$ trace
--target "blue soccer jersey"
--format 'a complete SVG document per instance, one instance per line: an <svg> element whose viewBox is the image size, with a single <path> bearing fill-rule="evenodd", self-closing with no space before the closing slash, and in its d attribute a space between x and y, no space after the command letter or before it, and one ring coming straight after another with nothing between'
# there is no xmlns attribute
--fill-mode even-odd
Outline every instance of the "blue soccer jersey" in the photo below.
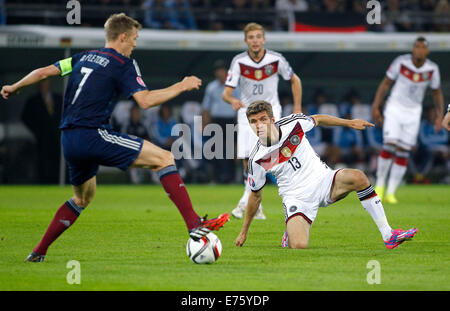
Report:
<svg viewBox="0 0 450 311"><path fill-rule="evenodd" d="M128 98L138 91L147 90L136 61L120 54L113 49L109 48L101 48L103 49L85 51L74 55L70 58L58 61L54 65L58 67L61 71L62 76L70 74L64 99L64 110L61 122L60 128L63 129L83 127L94 128L110 128L109 121L112 112L119 96L123 95Z"/></svg>

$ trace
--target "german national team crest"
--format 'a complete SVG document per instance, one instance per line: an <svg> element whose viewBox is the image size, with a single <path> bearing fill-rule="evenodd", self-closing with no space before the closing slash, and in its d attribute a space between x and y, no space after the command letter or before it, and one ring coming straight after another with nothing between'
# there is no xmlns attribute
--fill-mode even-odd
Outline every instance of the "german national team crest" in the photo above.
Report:
<svg viewBox="0 0 450 311"><path fill-rule="evenodd" d="M300 143L300 139L298 135L293 135L290 139L291 144L296 145L298 145Z"/></svg>
<svg viewBox="0 0 450 311"><path fill-rule="evenodd" d="M284 147L281 151L282 155L287 158L291 157L292 153L289 147L285 146L287 147Z"/></svg>
<svg viewBox="0 0 450 311"><path fill-rule="evenodd" d="M254 74L256 79L259 80L262 78L262 70L255 70Z"/></svg>
<svg viewBox="0 0 450 311"><path fill-rule="evenodd" d="M414 73L413 75L413 79L415 82L419 81L420 77L421 76L417 73Z"/></svg>
<svg viewBox="0 0 450 311"><path fill-rule="evenodd" d="M256 161L256 163L263 167L266 171L278 164L288 161L295 152L303 137L304 133L302 128L300 122L296 122L296 124L291 132L286 139L279 148L273 150L268 154L267 154L262 158ZM292 140L298 144L293 144L290 139L295 136L298 136Z"/></svg>
<svg viewBox="0 0 450 311"><path fill-rule="evenodd" d="M271 65L267 65L266 67L265 65L264 71L265 69L265 74L268 76L272 75L272 74L274 71L274 67Z"/></svg>

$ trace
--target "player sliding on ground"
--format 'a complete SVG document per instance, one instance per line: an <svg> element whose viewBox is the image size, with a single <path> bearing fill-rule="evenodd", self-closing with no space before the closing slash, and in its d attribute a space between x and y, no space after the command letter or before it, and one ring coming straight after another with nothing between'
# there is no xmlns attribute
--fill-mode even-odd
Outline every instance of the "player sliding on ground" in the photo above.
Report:
<svg viewBox="0 0 450 311"><path fill-rule="evenodd" d="M167 194L179 210L193 239L198 240L212 230L219 230L229 219L229 214L222 214L217 218L208 220L197 215L192 206L189 196L176 168L173 155L149 142L140 138L110 131L109 120L119 93L134 98L141 108L146 109L163 103L186 91L197 90L201 85L201 80L194 76L187 77L167 88L149 91L142 79L138 65L130 56L136 45L136 41L141 24L122 13L113 15L105 22L106 44L104 48L82 52L43 68L36 69L15 84L2 86L1 96L6 99L23 87L36 83L51 76L64 76L70 74L64 98L64 111L61 122L63 151L75 195L59 208L40 242L26 260L34 262L43 262L49 245L74 223L80 214L93 199L96 189L96 175L100 165L117 167L123 170L133 167L147 168L156 171Z"/></svg>
<svg viewBox="0 0 450 311"><path fill-rule="evenodd" d="M282 246L293 248L308 248L310 228L316 216L319 207L327 206L345 197L352 191L356 191L361 203L371 216L378 227L387 248L391 249L396 247L403 242L412 238L417 232L416 228L405 231L400 229L392 230L386 218L382 204L366 176L362 171L354 169L346 169L332 170L320 159L309 143L305 134L315 126L343 126L361 130L374 125L366 121L357 119L348 120L325 115L306 116L302 114L293 114L275 122L270 104L264 101L255 101L247 109L246 114L252 129L257 135L259 139L250 156L248 170L249 174L248 181L252 191L247 205L245 218L242 229L235 242L237 246L241 246L245 243L250 225L262 199L262 190L266 181L266 172L271 172L276 177L285 212L286 230L282 239Z"/></svg>

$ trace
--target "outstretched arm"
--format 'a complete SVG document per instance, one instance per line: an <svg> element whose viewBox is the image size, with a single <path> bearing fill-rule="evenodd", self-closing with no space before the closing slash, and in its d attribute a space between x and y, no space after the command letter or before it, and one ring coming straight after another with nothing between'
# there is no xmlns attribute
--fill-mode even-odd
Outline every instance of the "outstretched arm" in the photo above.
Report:
<svg viewBox="0 0 450 311"><path fill-rule="evenodd" d="M248 231L252 220L257 211L262 200L262 190L260 190L256 192L251 192L248 200L248 204L246 208L245 218L243 224L241 231L235 242L236 246L241 246L245 243Z"/></svg>
<svg viewBox="0 0 450 311"><path fill-rule="evenodd" d="M1 90L1 94L4 99L8 99L10 95L17 93L21 88L34 84L51 76L61 75L60 69L54 65L50 65L48 66L39 68L34 70L17 82L12 85L4 85Z"/></svg>
<svg viewBox="0 0 450 311"><path fill-rule="evenodd" d="M317 114L319 115L315 115L311 116L314 120L317 126L340 126L353 128L358 130L362 130L364 129L368 126L372 127L375 125L367 121L359 119L354 119L350 120L348 119L344 119L328 115L323 115Z"/></svg>
<svg viewBox="0 0 450 311"><path fill-rule="evenodd" d="M186 91L190 91L195 89L198 90L202 83L200 79L194 76L190 76L185 78L180 82L176 83L164 89L152 90L151 91L145 90L134 93L133 96L136 101L141 108L145 109L162 104L173 98Z"/></svg>

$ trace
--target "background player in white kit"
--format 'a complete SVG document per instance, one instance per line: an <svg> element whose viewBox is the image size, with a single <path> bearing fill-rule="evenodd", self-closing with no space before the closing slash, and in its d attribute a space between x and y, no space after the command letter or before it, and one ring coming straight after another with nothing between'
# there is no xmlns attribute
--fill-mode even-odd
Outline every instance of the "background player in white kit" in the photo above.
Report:
<svg viewBox="0 0 450 311"><path fill-rule="evenodd" d="M245 42L248 47L247 51L239 54L234 57L230 66L223 94L223 99L227 102L232 105L233 109L237 111L238 135L237 148L237 157L243 159L245 191L236 208L232 211L232 215L237 218L242 218L251 191L246 182L247 176L247 165L251 150L257 141L257 137L250 128L245 112L250 103L257 100L264 100L271 103L275 119L278 120L281 116L281 107L278 96L278 75L282 76L284 80L289 80L291 84L291 88L294 102L294 113L301 113L301 107L302 88L300 78L295 74L287 61L281 54L264 48L266 42L264 29L261 25L254 23L250 23L244 28ZM232 96L233 89L240 84L241 94L241 98L239 99ZM258 219L265 219L261 205L255 218Z"/></svg>
<svg viewBox="0 0 450 311"><path fill-rule="evenodd" d="M450 104L448 104L447 111L447 113L446 113L442 122L442 126L448 131L450 131Z"/></svg>
<svg viewBox="0 0 450 311"><path fill-rule="evenodd" d="M241 232L236 240L236 245L241 246L245 243L250 224L262 199L262 189L265 184L265 172L271 172L276 177L285 212L286 231L282 240L282 247L299 248L307 248L309 241L309 232L319 207L329 205L345 197L352 191L356 191L362 205L372 217L379 229L386 247L391 250L403 242L412 238L418 230L415 228L405 231L400 229L392 230L388 223L382 204L363 171L352 169L332 170L320 159L309 143L305 134L315 126L343 126L361 130L374 125L366 121L358 119L348 120L325 115L306 116L302 114L293 114L275 122L270 104L263 101L258 101L251 104L247 109L247 115L251 128L257 135L259 139L249 160L249 173L248 182L252 190L248 201L247 210Z"/></svg>
<svg viewBox="0 0 450 311"><path fill-rule="evenodd" d="M435 123L436 131L440 131L442 126L442 119L444 103L440 85L440 74L438 65L427 58L429 52L428 43L424 37L418 37L414 44L412 53L399 56L392 62L377 90L372 108L372 115L375 123L383 126L383 146L378 157L377 168L377 176L375 188L381 199L383 199L388 173L389 177L386 192L385 201L389 203L398 203L394 195L407 169L408 160L410 151L416 144L419 130L422 111L422 103L427 87L431 87L434 102L436 106L437 116ZM380 109L385 96L394 81L394 86L388 98L382 116Z"/></svg>

